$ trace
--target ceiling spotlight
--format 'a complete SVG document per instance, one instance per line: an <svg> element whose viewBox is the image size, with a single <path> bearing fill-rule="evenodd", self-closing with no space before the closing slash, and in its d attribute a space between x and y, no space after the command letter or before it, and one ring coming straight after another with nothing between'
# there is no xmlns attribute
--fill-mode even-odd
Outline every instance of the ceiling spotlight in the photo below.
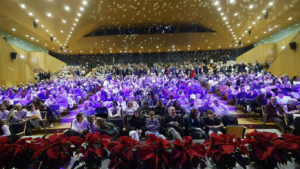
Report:
<svg viewBox="0 0 300 169"><path fill-rule="evenodd" d="M20 55L21 58L24 58L24 55Z"/></svg>
<svg viewBox="0 0 300 169"><path fill-rule="evenodd" d="M16 29L12 28L12 31L16 31Z"/></svg>
<svg viewBox="0 0 300 169"><path fill-rule="evenodd" d="M63 33L63 30L61 30L61 33Z"/></svg>
<svg viewBox="0 0 300 169"><path fill-rule="evenodd" d="M239 13L235 13L234 16L237 16L238 14Z"/></svg>
<svg viewBox="0 0 300 169"><path fill-rule="evenodd" d="M25 8L27 7L23 4L21 4L21 8Z"/></svg>
<svg viewBox="0 0 300 169"><path fill-rule="evenodd" d="M257 36L254 38L259 38Z"/></svg>
<svg viewBox="0 0 300 169"><path fill-rule="evenodd" d="M280 47L283 49L286 47L284 46Z"/></svg>
<svg viewBox="0 0 300 169"><path fill-rule="evenodd" d="M268 32L263 32L266 33Z"/></svg>
<svg viewBox="0 0 300 169"><path fill-rule="evenodd" d="M47 44L44 45L47 46Z"/></svg>
<svg viewBox="0 0 300 169"><path fill-rule="evenodd" d="M292 18L288 18L288 20L292 20Z"/></svg>
<svg viewBox="0 0 300 169"><path fill-rule="evenodd" d="M258 16L257 19L260 19L262 17Z"/></svg>
<svg viewBox="0 0 300 169"><path fill-rule="evenodd" d="M249 42L251 41L246 41Z"/></svg>
<svg viewBox="0 0 300 169"><path fill-rule="evenodd" d="M231 31L232 31L232 29L228 30Z"/></svg>
<svg viewBox="0 0 300 169"><path fill-rule="evenodd" d="M33 39L35 38L31 37L32 40L35 40Z"/></svg>
<svg viewBox="0 0 300 169"><path fill-rule="evenodd" d="M224 23L227 24L228 24L228 22Z"/></svg>
<svg viewBox="0 0 300 169"><path fill-rule="evenodd" d="M141 48L143 48L142 46Z"/></svg>
<svg viewBox="0 0 300 169"><path fill-rule="evenodd" d="M269 30L270 31L272 31L271 27Z"/></svg>
<svg viewBox="0 0 300 169"><path fill-rule="evenodd" d="M75 26L76 26L76 23L72 24Z"/></svg>
<svg viewBox="0 0 300 169"><path fill-rule="evenodd" d="M223 13L220 14L221 16L225 14Z"/></svg>
<svg viewBox="0 0 300 169"><path fill-rule="evenodd" d="M234 3L234 0L230 0L230 3Z"/></svg>
<svg viewBox="0 0 300 169"><path fill-rule="evenodd" d="M75 21L78 22L78 19L76 18L75 17Z"/></svg>
<svg viewBox="0 0 300 169"><path fill-rule="evenodd" d="M244 36L244 34L241 35Z"/></svg>
<svg viewBox="0 0 300 169"><path fill-rule="evenodd" d="M262 13L265 13L266 11L267 10L263 10Z"/></svg>
<svg viewBox="0 0 300 169"><path fill-rule="evenodd" d="M171 47L174 48L174 45Z"/></svg>
<svg viewBox="0 0 300 169"><path fill-rule="evenodd" d="M63 23L66 23L66 20L62 20Z"/></svg>
<svg viewBox="0 0 300 169"><path fill-rule="evenodd" d="M71 35L68 35L68 37L71 37Z"/></svg>
<svg viewBox="0 0 300 169"><path fill-rule="evenodd" d="M47 16L50 17L52 16L51 13L47 13Z"/></svg>
<svg viewBox="0 0 300 169"><path fill-rule="evenodd" d="M87 5L87 1L85 1L81 2L85 5Z"/></svg>
<svg viewBox="0 0 300 169"><path fill-rule="evenodd" d="M237 24L237 26L240 26L240 24Z"/></svg>
<svg viewBox="0 0 300 169"><path fill-rule="evenodd" d="M226 17L223 17L223 20L226 20Z"/></svg>
<svg viewBox="0 0 300 169"><path fill-rule="evenodd" d="M46 32L49 32L47 29Z"/></svg>
<svg viewBox="0 0 300 169"><path fill-rule="evenodd" d="M52 36L52 34L49 35Z"/></svg>
<svg viewBox="0 0 300 169"><path fill-rule="evenodd" d="M44 27L44 25L41 25L41 27Z"/></svg>
<svg viewBox="0 0 300 169"><path fill-rule="evenodd" d="M230 25L226 26L229 28L230 28Z"/></svg>
<svg viewBox="0 0 300 169"><path fill-rule="evenodd" d="M255 24L255 22L251 23L254 24Z"/></svg>
<svg viewBox="0 0 300 169"><path fill-rule="evenodd" d="M249 26L249 29L251 29L251 26Z"/></svg>
<svg viewBox="0 0 300 169"><path fill-rule="evenodd" d="M56 37L52 38L55 39L56 39Z"/></svg>
<svg viewBox="0 0 300 169"><path fill-rule="evenodd" d="M76 15L80 17L81 15L81 13L79 13Z"/></svg>
<svg viewBox="0 0 300 169"><path fill-rule="evenodd" d="M253 7L253 5L250 5L249 8L252 9Z"/></svg>
<svg viewBox="0 0 300 169"><path fill-rule="evenodd" d="M69 11L71 9L67 6L65 6L65 10Z"/></svg>
<svg viewBox="0 0 300 169"><path fill-rule="evenodd" d="M219 3L217 0L214 4L214 5L218 5Z"/></svg>
<svg viewBox="0 0 300 169"><path fill-rule="evenodd" d="M30 12L29 11L29 15L32 16L34 14Z"/></svg>
<svg viewBox="0 0 300 169"><path fill-rule="evenodd" d="M82 7L78 8L82 11L84 11L84 8Z"/></svg>
<svg viewBox="0 0 300 169"><path fill-rule="evenodd" d="M273 4L273 2L271 2L270 1L269 6L272 6Z"/></svg>
<svg viewBox="0 0 300 169"><path fill-rule="evenodd" d="M74 30L73 26L71 29Z"/></svg>
<svg viewBox="0 0 300 169"><path fill-rule="evenodd" d="M279 27L277 25L274 27Z"/></svg>
<svg viewBox="0 0 300 169"><path fill-rule="evenodd" d="M39 22L39 20L37 19L34 21Z"/></svg>
<svg viewBox="0 0 300 169"><path fill-rule="evenodd" d="M36 42L39 42L39 40L36 40Z"/></svg>
<svg viewBox="0 0 300 169"><path fill-rule="evenodd" d="M221 9L221 7L219 7L218 10L219 12Z"/></svg>
<svg viewBox="0 0 300 169"><path fill-rule="evenodd" d="M29 35L26 35L26 37L29 37Z"/></svg>

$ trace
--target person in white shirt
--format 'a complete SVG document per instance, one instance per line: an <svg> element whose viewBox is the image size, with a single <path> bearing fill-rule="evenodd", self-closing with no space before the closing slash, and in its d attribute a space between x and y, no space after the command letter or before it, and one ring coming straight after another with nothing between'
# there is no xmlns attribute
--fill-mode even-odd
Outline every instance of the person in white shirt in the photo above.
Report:
<svg viewBox="0 0 300 169"><path fill-rule="evenodd" d="M10 120L8 119L9 117L9 112L10 111L6 110L6 105L4 104L0 104L0 119L4 121Z"/></svg>
<svg viewBox="0 0 300 169"><path fill-rule="evenodd" d="M287 104L288 100L291 99L289 96L284 96L284 94L281 90L280 92L279 90L278 95L276 98L278 104L282 106Z"/></svg>
<svg viewBox="0 0 300 169"><path fill-rule="evenodd" d="M225 115L228 115L229 113L229 109L224 104L220 103L219 103L218 99L214 99L213 103L211 107L214 111L216 116L218 117L221 116L221 117Z"/></svg>
<svg viewBox="0 0 300 169"><path fill-rule="evenodd" d="M83 113L77 113L76 117L77 118L72 121L71 129L69 129L66 133L65 131L65 135L70 136L68 137L73 136L77 136L84 137L84 135L86 135L88 131L88 122Z"/></svg>
<svg viewBox="0 0 300 169"><path fill-rule="evenodd" d="M32 134L31 130L32 128L39 129L40 129L40 122L39 124L41 117L41 115L39 110L36 110L35 106L32 103L30 106L30 111L27 111L26 115L22 121L27 123L26 125L26 129L25 133L26 135L30 135Z"/></svg>
<svg viewBox="0 0 300 169"><path fill-rule="evenodd" d="M286 106L285 104L283 107L284 112L288 115L297 114L295 113L300 113L300 111L298 107L297 108L298 101L295 99L289 99Z"/></svg>
<svg viewBox="0 0 300 169"><path fill-rule="evenodd" d="M11 141L9 142L14 142L18 140L18 136L14 134L12 130L11 129L10 124L5 123L5 122L0 119L0 138L5 138L5 137L9 140Z"/></svg>
<svg viewBox="0 0 300 169"><path fill-rule="evenodd" d="M13 118L11 120L11 122L15 122L22 121L26 115L27 114L27 110L26 109L22 109L22 105L19 103L13 106L15 107L9 112L9 117Z"/></svg>
<svg viewBox="0 0 300 169"><path fill-rule="evenodd" d="M49 95L49 100L48 98L45 102L45 105L50 106L48 105L52 105L56 103L56 99L52 96L54 95Z"/></svg>
<svg viewBox="0 0 300 169"><path fill-rule="evenodd" d="M116 118L121 117L121 109L122 108L118 107L118 102L114 101L113 102L113 107L112 107L108 109L109 117L110 118Z"/></svg>

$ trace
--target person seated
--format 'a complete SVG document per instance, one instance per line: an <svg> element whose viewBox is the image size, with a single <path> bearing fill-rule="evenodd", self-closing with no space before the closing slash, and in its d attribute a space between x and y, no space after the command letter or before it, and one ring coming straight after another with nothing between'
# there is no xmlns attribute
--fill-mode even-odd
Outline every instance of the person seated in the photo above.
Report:
<svg viewBox="0 0 300 169"><path fill-rule="evenodd" d="M246 98L249 99L254 99L258 96L257 92L255 92L251 87L248 91Z"/></svg>
<svg viewBox="0 0 300 169"><path fill-rule="evenodd" d="M162 101L162 98L161 100L158 94L156 94L154 95L153 106L157 104L157 102Z"/></svg>
<svg viewBox="0 0 300 169"><path fill-rule="evenodd" d="M175 109L176 114L180 115L182 118L185 114L183 107L182 109L180 102L177 100L175 100L173 104L173 106Z"/></svg>
<svg viewBox="0 0 300 169"><path fill-rule="evenodd" d="M127 102L123 101L123 97L121 96L119 96L117 101L118 103L118 107L120 107L123 112L127 106L126 107L126 103Z"/></svg>
<svg viewBox="0 0 300 169"><path fill-rule="evenodd" d="M284 133L285 130L285 126L286 126L285 122L285 118L286 114L282 108L277 102L277 101L276 97L271 97L270 102L265 106L264 111L268 116L267 118L267 122L275 122ZM289 123L289 119L287 118L286 117L287 123Z"/></svg>
<svg viewBox="0 0 300 169"><path fill-rule="evenodd" d="M36 110L40 110L42 105L44 105L44 103L39 99L41 98L35 97L33 100L32 104L34 104L34 105L36 109Z"/></svg>
<svg viewBox="0 0 300 169"><path fill-rule="evenodd" d="M10 140L11 143L16 141L18 140L18 136L14 134L13 130L11 129L10 124L9 124L4 121L0 119L0 129L1 127L0 134L0 139L1 139L5 137L9 140Z"/></svg>
<svg viewBox="0 0 300 169"><path fill-rule="evenodd" d="M207 116L208 109L209 110L213 109L209 106L207 101L205 101L204 100L203 105L202 107L199 107L200 117L203 116Z"/></svg>
<svg viewBox="0 0 300 169"><path fill-rule="evenodd" d="M293 88L293 91L291 93L291 97L298 100L299 102L300 100L300 93L299 95L300 91L300 89L298 86L297 88Z"/></svg>
<svg viewBox="0 0 300 169"><path fill-rule="evenodd" d="M46 93L46 90L42 90L38 95L39 98L43 100L49 99L48 98L48 97Z"/></svg>
<svg viewBox="0 0 300 169"><path fill-rule="evenodd" d="M108 114L109 118L112 118L110 119L115 118L120 118L121 116L121 109L122 108L118 107L118 102L117 101L113 101L113 107L109 108L108 110Z"/></svg>
<svg viewBox="0 0 300 169"><path fill-rule="evenodd" d="M26 122L26 128L25 135L30 135L28 136L32 135L32 131L31 130L32 128L36 129L40 129L40 123L41 115L39 110L36 110L36 108L34 104L31 104L29 107L29 112L28 110L25 117L24 117L22 121L25 122Z"/></svg>
<svg viewBox="0 0 300 169"><path fill-rule="evenodd" d="M9 112L9 118L12 120L9 122L18 122L23 120L26 115L27 111L26 109L22 109L22 105L19 103L13 106L15 107Z"/></svg>
<svg viewBox="0 0 300 169"><path fill-rule="evenodd" d="M131 101L130 100L127 104L127 106L124 111L123 115L124 117L127 116L132 116L133 115L135 110L137 109L133 108L133 102Z"/></svg>
<svg viewBox="0 0 300 169"><path fill-rule="evenodd" d="M208 118L205 118L203 122L204 122L204 126L209 129L208 134L209 132L209 137L213 132L217 134L217 135L225 133L224 132L224 128L223 130L224 125L222 124L221 119L215 116L213 111L211 110L210 110L206 113L208 113Z"/></svg>
<svg viewBox="0 0 300 169"><path fill-rule="evenodd" d="M191 135L193 139L198 139L202 138L204 139L206 138L205 133L203 130L204 125L202 120L201 120L199 116L199 112L198 109L194 109L196 108L192 109L190 115L189 113L188 124L188 132L190 137Z"/></svg>
<svg viewBox="0 0 300 169"><path fill-rule="evenodd" d="M80 109L79 108L79 112L83 113L85 117L90 117L88 116L94 115L94 109L91 107L89 107L89 102L86 101L84 104L84 107Z"/></svg>
<svg viewBox="0 0 300 169"><path fill-rule="evenodd" d="M189 101L189 104L185 106L184 111L185 112L185 116L188 116L190 113L192 109L197 109L199 108L195 106L194 103L195 99L194 98L196 97L191 97Z"/></svg>
<svg viewBox="0 0 300 169"><path fill-rule="evenodd" d="M149 112L153 110L150 106L149 108L149 104L148 101L144 101L143 104L143 106L139 108L139 110L141 113L141 115L148 117Z"/></svg>
<svg viewBox="0 0 300 169"><path fill-rule="evenodd" d="M60 112L61 113L66 109L68 108L68 103L67 96L66 98L63 94L59 93L58 92L58 97L56 99L56 104L60 105L59 113Z"/></svg>
<svg viewBox="0 0 300 169"><path fill-rule="evenodd" d="M262 106L267 104L266 94L265 96L265 94L261 94L256 98L255 98L253 102L252 102L250 106L252 111L256 112L254 113L260 113L258 114L262 115Z"/></svg>
<svg viewBox="0 0 300 169"><path fill-rule="evenodd" d="M95 108L95 116L97 117L101 117L107 119L108 115L108 110L106 106L105 106L103 101L100 101L99 106L100 107Z"/></svg>
<svg viewBox="0 0 300 169"><path fill-rule="evenodd" d="M132 96L129 98L129 101L127 103L130 101L132 102L132 107L136 110L140 107L138 103L137 102L136 100L135 102L135 98L136 97Z"/></svg>
<svg viewBox="0 0 300 169"><path fill-rule="evenodd" d="M118 127L112 123L110 122L106 122L106 119L99 117L97 117L96 122L98 129L103 133L101 134L106 134L110 136L115 139L118 138L119 134L119 127Z"/></svg>
<svg viewBox="0 0 300 169"><path fill-rule="evenodd" d="M131 117L127 125L128 125L128 129L129 135L132 139L139 141L140 141L140 136L141 136L144 131L145 133L145 118L142 116L141 116L139 111L137 109L135 112L134 110L134 115L132 116Z"/></svg>
<svg viewBox="0 0 300 169"><path fill-rule="evenodd" d="M6 107L6 110L10 111L13 107L14 105L10 103L11 102L7 99L3 101L3 103Z"/></svg>
<svg viewBox="0 0 300 169"><path fill-rule="evenodd" d="M146 130L145 134L146 136L150 134L154 134L155 135L159 138L161 138L165 140L166 139L163 135L159 133L160 129L160 121L156 118L155 117L155 113L154 111L150 111L149 114L149 118L146 119Z"/></svg>
<svg viewBox="0 0 300 169"><path fill-rule="evenodd" d="M184 107L189 103L187 98L186 97L184 93L183 93L179 96L181 97L177 100L182 107ZM175 105L175 102L174 103Z"/></svg>
<svg viewBox="0 0 300 169"><path fill-rule="evenodd" d="M157 101L156 104L155 108L154 106L154 111L156 115L156 117L164 117L167 113L165 107L163 105L162 101Z"/></svg>
<svg viewBox="0 0 300 169"><path fill-rule="evenodd" d="M56 104L56 100L52 94L50 94L48 99L46 100L44 104L48 106L55 104Z"/></svg>
<svg viewBox="0 0 300 169"><path fill-rule="evenodd" d="M31 94L27 93L27 94L24 99L21 99L19 103L23 105L23 106L26 105L30 105L32 102L31 98Z"/></svg>
<svg viewBox="0 0 300 169"><path fill-rule="evenodd" d="M153 104L153 100L151 99L151 95L152 94L148 93L146 99L145 98L142 102L142 106L143 105L145 104L143 103L147 101L149 106L151 106L152 108Z"/></svg>
<svg viewBox="0 0 300 169"><path fill-rule="evenodd" d="M201 94L197 93L195 96L195 98L194 105L198 108L202 106L203 106L203 100L201 98Z"/></svg>
<svg viewBox="0 0 300 169"><path fill-rule="evenodd" d="M214 111L216 116L218 117L222 117L222 116L230 114L229 113L229 109L224 104L220 103L219 102L217 98L215 98L211 107L213 111Z"/></svg>
<svg viewBox="0 0 300 169"><path fill-rule="evenodd" d="M164 126L166 130L166 134L167 136L171 136L174 139L178 139L182 141L183 141L182 136L184 135L182 125L182 120L180 116L180 115L177 114L175 109L174 107L170 107L169 110L169 114L165 116L165 123L164 121L165 126Z"/></svg>
<svg viewBox="0 0 300 169"><path fill-rule="evenodd" d="M99 132L100 132L100 131L97 124L95 118L97 117L94 115L92 115L88 117L88 132L92 133Z"/></svg>
<svg viewBox="0 0 300 169"><path fill-rule="evenodd" d="M50 128L53 128L53 119L55 115L55 114L54 110L47 106L46 105L42 105L41 107L41 111L46 111L47 112L46 116L47 114L47 120L50 124Z"/></svg>
<svg viewBox="0 0 300 169"><path fill-rule="evenodd" d="M8 121L9 119L9 112L10 111L6 110L6 105L2 103L1 105L0 103L0 119L4 121Z"/></svg>
<svg viewBox="0 0 300 169"><path fill-rule="evenodd" d="M283 92L281 90L280 92L279 90L278 95L276 98L277 103L282 106L287 104L288 100L291 99L289 96L285 96Z"/></svg>
<svg viewBox="0 0 300 169"><path fill-rule="evenodd" d="M293 114L299 114L300 112L299 108L297 107L298 101L299 100L294 99L290 99L289 101L288 99L287 105L284 106L283 109L286 114L287 114L286 117L287 118L291 121L289 122L292 123L294 118L293 119Z"/></svg>
<svg viewBox="0 0 300 169"><path fill-rule="evenodd" d="M80 113L77 113L76 117L77 118L72 121L71 129L70 129L64 133L66 135L70 137L73 136L79 136L83 138L88 132L88 122L83 113L79 112Z"/></svg>

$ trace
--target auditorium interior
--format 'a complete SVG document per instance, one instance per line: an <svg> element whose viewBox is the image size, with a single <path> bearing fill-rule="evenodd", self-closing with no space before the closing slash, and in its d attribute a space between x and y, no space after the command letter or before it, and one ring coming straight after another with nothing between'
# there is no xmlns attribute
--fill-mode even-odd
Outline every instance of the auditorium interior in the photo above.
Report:
<svg viewBox="0 0 300 169"><path fill-rule="evenodd" d="M0 168L71 168L80 165L87 168L250 168L294 168L300 166L300 69L300 0L114 0L108 1L96 0L0 0L0 118Z"/></svg>

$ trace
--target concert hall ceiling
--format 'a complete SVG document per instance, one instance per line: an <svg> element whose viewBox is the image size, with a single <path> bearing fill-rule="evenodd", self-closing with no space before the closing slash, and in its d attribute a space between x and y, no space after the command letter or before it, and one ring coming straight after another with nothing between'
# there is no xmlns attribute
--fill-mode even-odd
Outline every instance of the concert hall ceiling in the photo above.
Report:
<svg viewBox="0 0 300 169"><path fill-rule="evenodd" d="M300 0L0 0L0 29L36 44L56 53L73 54L93 54L97 53L101 54L120 53L142 53L209 50L228 49L240 48L251 44L299 20L300 20ZM264 13L268 13L268 19L264 19ZM39 27L35 28L33 22L37 22ZM134 33L134 30L139 30L139 33ZM50 41L50 37L53 37L53 42ZM250 29L251 35L247 35Z"/></svg>

